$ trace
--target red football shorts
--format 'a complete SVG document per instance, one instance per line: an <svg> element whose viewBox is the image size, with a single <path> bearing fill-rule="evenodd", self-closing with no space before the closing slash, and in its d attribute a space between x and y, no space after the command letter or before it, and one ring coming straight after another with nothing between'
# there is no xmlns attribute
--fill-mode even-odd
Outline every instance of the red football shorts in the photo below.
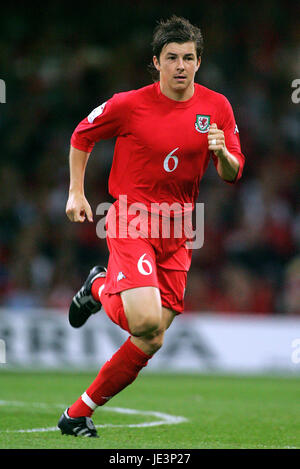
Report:
<svg viewBox="0 0 300 469"><path fill-rule="evenodd" d="M146 236L146 230L141 229L138 235L134 232L133 236L128 233L128 228L135 217L127 214L124 225L117 200L110 208L106 217L107 243L110 254L107 269L107 274L102 296L114 295L126 290L139 287L150 286L157 287L160 291L162 305L180 314L184 308L184 296L187 278L187 273L190 267L192 254L192 250L186 247L186 238L164 237L157 237L161 232L161 226L157 228L155 237L151 236L154 232L150 230L150 214L146 223L149 229ZM122 313L117 309L114 317L109 313L110 318L122 327ZM171 219L171 232L173 222ZM161 224L161 215L159 219Z"/></svg>

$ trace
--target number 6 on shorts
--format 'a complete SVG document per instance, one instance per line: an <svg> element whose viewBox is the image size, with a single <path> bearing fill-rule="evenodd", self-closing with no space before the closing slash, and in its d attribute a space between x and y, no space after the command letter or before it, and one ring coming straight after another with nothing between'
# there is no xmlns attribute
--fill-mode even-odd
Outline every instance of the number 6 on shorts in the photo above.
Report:
<svg viewBox="0 0 300 469"><path fill-rule="evenodd" d="M150 262L143 257L145 257L147 253L144 253L139 259L137 265L139 272L143 275L148 275L152 274L152 266ZM145 270L145 268L147 265L147 270Z"/></svg>

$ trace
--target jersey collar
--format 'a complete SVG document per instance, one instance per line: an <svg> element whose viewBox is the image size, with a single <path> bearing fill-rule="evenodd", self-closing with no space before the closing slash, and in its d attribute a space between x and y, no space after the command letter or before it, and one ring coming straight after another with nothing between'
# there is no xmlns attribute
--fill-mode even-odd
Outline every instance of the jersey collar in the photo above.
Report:
<svg viewBox="0 0 300 469"><path fill-rule="evenodd" d="M156 95L160 102L163 102L167 105L172 108L186 108L192 105L196 99L197 91L196 85L194 83L194 92L193 96L189 99L185 101L177 101L170 98L164 95L161 91L160 87L160 83L159 81L155 83L155 89Z"/></svg>

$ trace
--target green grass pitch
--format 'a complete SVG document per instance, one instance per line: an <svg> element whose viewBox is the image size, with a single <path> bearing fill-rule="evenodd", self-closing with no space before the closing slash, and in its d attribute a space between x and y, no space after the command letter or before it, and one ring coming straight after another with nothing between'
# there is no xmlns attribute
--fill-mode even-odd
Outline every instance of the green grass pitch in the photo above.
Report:
<svg viewBox="0 0 300 469"><path fill-rule="evenodd" d="M116 449L170 449L209 449L267 449L300 448L300 407L299 378L227 376L179 374L154 374L143 371L134 383L94 413L93 420L98 429L100 438L96 439L61 435L59 430L41 431L55 426L64 408L69 405L88 387L96 374L91 373L33 372L0 371L0 449L50 449L54 448L83 449L103 448ZM180 423L172 422L176 416L186 419ZM160 425L152 423L162 421L167 423Z"/></svg>

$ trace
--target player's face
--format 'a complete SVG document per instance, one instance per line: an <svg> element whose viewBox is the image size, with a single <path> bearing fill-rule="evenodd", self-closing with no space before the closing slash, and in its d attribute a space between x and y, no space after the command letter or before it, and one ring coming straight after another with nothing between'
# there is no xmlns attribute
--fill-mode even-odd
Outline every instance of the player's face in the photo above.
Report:
<svg viewBox="0 0 300 469"><path fill-rule="evenodd" d="M201 59L197 58L195 42L188 42L181 44L173 42L165 45L162 50L160 55L159 60L154 56L153 61L156 68L160 73L160 82L162 92L172 99L177 99L184 100L188 99L193 95L194 89L194 77L200 65Z"/></svg>

